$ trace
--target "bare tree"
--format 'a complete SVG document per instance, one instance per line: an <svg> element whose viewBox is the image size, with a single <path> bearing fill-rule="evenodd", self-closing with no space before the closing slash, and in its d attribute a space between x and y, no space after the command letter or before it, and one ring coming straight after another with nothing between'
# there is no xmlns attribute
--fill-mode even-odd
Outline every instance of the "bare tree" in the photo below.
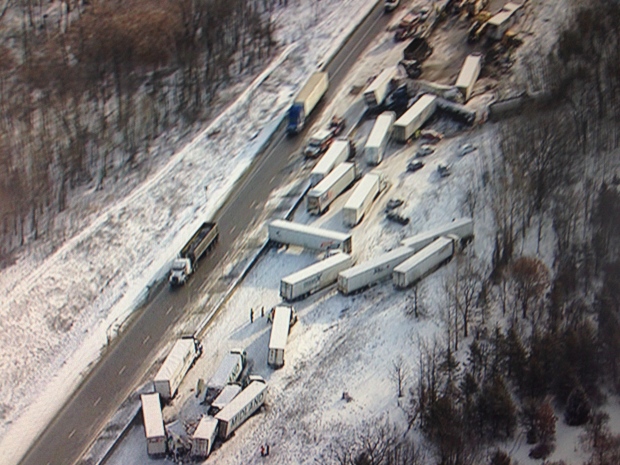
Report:
<svg viewBox="0 0 620 465"><path fill-rule="evenodd" d="M409 374L409 370L401 356L399 356L392 362L392 369L390 372L390 377L392 381L396 383L397 389L397 394L398 398L403 397L403 393L404 385L408 378Z"/></svg>

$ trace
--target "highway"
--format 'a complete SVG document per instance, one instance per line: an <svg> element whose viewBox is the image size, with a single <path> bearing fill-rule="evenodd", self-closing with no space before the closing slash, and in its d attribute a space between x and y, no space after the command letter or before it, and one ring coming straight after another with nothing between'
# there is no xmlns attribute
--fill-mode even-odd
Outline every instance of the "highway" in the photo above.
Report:
<svg viewBox="0 0 620 465"><path fill-rule="evenodd" d="M292 164L301 165L299 158L300 145L306 137L305 131L294 138L287 138L281 126L269 146L255 160L216 215L220 230L220 241L211 254L201 261L196 273L185 287L173 293L166 286L146 305L135 314L57 415L54 420L37 439L20 462L21 465L72 465L78 462L119 406L142 382L157 353L166 341L167 333L187 312L191 302L201 293L201 284L215 279L213 270L223 267L234 252L240 249L247 231L264 213L263 206L273 190L283 184L294 175L288 167ZM384 30L392 17L383 13L381 1L327 67L330 77L330 88L315 114L321 111L321 106L333 97L336 89L360 54L380 31Z"/></svg>

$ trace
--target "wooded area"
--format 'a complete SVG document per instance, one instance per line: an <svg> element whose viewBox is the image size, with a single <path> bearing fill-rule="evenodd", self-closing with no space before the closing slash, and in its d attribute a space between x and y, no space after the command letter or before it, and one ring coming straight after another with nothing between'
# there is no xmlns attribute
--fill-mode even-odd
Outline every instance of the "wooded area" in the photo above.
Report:
<svg viewBox="0 0 620 465"><path fill-rule="evenodd" d="M98 190L107 182L122 182L123 175L140 163L139 156L157 136L173 126L188 125L207 116L218 91L239 75L250 72L263 65L275 46L271 16L274 0L98 0L87 2L36 2L32 0L9 0L0 18L4 43L0 48L0 257L52 230L55 216L66 208L68 200L77 187L90 186Z"/></svg>

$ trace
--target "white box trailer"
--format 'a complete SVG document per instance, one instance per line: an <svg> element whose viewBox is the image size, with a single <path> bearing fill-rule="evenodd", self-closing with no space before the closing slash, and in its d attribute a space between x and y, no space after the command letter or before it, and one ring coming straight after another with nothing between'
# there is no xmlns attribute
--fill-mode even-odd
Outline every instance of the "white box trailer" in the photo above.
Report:
<svg viewBox="0 0 620 465"><path fill-rule="evenodd" d="M475 84L479 76L482 65L482 54L477 53L467 56L456 81L456 86L463 95L465 102L469 100Z"/></svg>
<svg viewBox="0 0 620 465"><path fill-rule="evenodd" d="M203 416L200 421L192 437L192 447L191 452L193 457L198 458L206 458L210 453L217 435L218 427L218 420L211 416Z"/></svg>
<svg viewBox="0 0 620 465"><path fill-rule="evenodd" d="M350 155L350 142L345 139L339 139L334 141L326 152L317 163L311 172L310 177L310 182L311 186L315 186L321 182L337 165L346 161Z"/></svg>
<svg viewBox="0 0 620 465"><path fill-rule="evenodd" d="M284 306L277 306L272 311L272 325L269 345L268 350L268 364L274 368L281 368L284 364L284 353L291 325L296 321L296 317L293 308Z"/></svg>
<svg viewBox="0 0 620 465"><path fill-rule="evenodd" d="M338 290L346 295L370 286L390 277L394 268L413 255L414 251L408 247L400 247L374 258L368 261L355 266L340 273L338 277Z"/></svg>
<svg viewBox="0 0 620 465"><path fill-rule="evenodd" d="M141 402L146 441L147 441L147 453L152 456L161 456L166 454L167 448L167 440L164 425L159 394L155 392L156 393L144 394L141 395Z"/></svg>
<svg viewBox="0 0 620 465"><path fill-rule="evenodd" d="M409 247L417 252L431 243L439 237L453 235L458 236L462 241L473 237L474 233L474 223L472 218L461 218L452 221L452 222L443 224L433 229L402 240L400 245Z"/></svg>
<svg viewBox="0 0 620 465"><path fill-rule="evenodd" d="M165 401L173 398L184 377L196 359L200 356L201 350L200 343L195 339L191 337L178 339L166 359L154 378L154 388Z"/></svg>
<svg viewBox="0 0 620 465"><path fill-rule="evenodd" d="M522 5L511 2L509 2L495 15L488 20L486 24L487 30L487 35L492 39L497 40L501 40L510 27L514 24L518 17Z"/></svg>
<svg viewBox="0 0 620 465"><path fill-rule="evenodd" d="M424 94L393 124L393 135L395 139L401 142L405 142L431 117L435 110L437 97L429 94Z"/></svg>
<svg viewBox="0 0 620 465"><path fill-rule="evenodd" d="M269 239L273 242L292 245L323 251L339 249L346 253L352 253L352 239L351 234L338 232L283 220L275 220L268 224L268 229Z"/></svg>
<svg viewBox="0 0 620 465"><path fill-rule="evenodd" d="M224 440L229 438L235 430L255 412L257 411L264 402L267 394L267 385L264 380L255 379L223 409L214 417L218 420L218 436Z"/></svg>
<svg viewBox="0 0 620 465"><path fill-rule="evenodd" d="M445 237L440 237L413 255L395 268L392 275L394 285L398 288L403 289L412 285L437 268L454 254L455 246L453 239Z"/></svg>
<svg viewBox="0 0 620 465"><path fill-rule="evenodd" d="M310 214L319 215L326 211L332 202L355 181L357 177L356 168L354 164L345 162L340 164L317 185L308 192L306 199L307 210Z"/></svg>
<svg viewBox="0 0 620 465"><path fill-rule="evenodd" d="M229 383L237 382L245 366L247 357L245 349L232 349L224 357L213 375L207 383L206 400L215 398Z"/></svg>
<svg viewBox="0 0 620 465"><path fill-rule="evenodd" d="M209 413L215 414L220 411L227 405L240 393L242 389L240 385L236 384L229 384L224 387L219 394L213 401L210 406Z"/></svg>
<svg viewBox="0 0 620 465"><path fill-rule="evenodd" d="M338 273L352 266L353 262L351 255L343 253L336 253L330 257L283 278L280 285L280 295L286 300L291 301L308 295L332 284L337 281Z"/></svg>
<svg viewBox="0 0 620 465"><path fill-rule="evenodd" d="M378 165L383 159L387 145L389 141L396 116L395 112L387 111L378 116L367 140L364 150L366 161L369 165Z"/></svg>
<svg viewBox="0 0 620 465"><path fill-rule="evenodd" d="M346 226L353 227L359 224L372 205L380 190L380 186L381 180L379 175L367 173L360 181L343 207L343 221Z"/></svg>
<svg viewBox="0 0 620 465"><path fill-rule="evenodd" d="M389 92L391 82L398 74L398 68L394 66L385 69L371 82L364 92L364 100L369 109L373 110L381 106Z"/></svg>

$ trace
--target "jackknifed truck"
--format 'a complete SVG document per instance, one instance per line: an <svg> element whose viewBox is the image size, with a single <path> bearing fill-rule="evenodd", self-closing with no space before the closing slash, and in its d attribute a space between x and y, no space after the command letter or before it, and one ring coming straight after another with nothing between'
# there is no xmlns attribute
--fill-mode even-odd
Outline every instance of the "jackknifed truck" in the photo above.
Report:
<svg viewBox="0 0 620 465"><path fill-rule="evenodd" d="M147 445L147 454L153 456L162 456L166 454L167 448L167 440L164 426L159 393L141 394L141 402L145 434Z"/></svg>
<svg viewBox="0 0 620 465"><path fill-rule="evenodd" d="M454 235L459 237L461 241L466 241L474 236L474 223L472 218L460 218L448 223L443 224L432 229L404 239L401 241L401 245L412 248L416 252L425 247L441 236L447 236Z"/></svg>
<svg viewBox="0 0 620 465"><path fill-rule="evenodd" d="M363 97L369 111L376 111L382 106L393 85L393 81L398 75L398 68L394 66L385 69L371 82L364 92Z"/></svg>
<svg viewBox="0 0 620 465"><path fill-rule="evenodd" d="M346 227L353 227L360 223L372 205L375 199L379 194L381 187L381 178L378 174L367 173L360 181L343 207L343 221Z"/></svg>
<svg viewBox="0 0 620 465"><path fill-rule="evenodd" d="M208 402L218 396L225 386L238 380L246 364L246 351L242 349L232 349L224 357L213 375L207 383L205 401Z"/></svg>
<svg viewBox="0 0 620 465"><path fill-rule="evenodd" d="M284 353L290 329L295 323L297 319L294 308L285 306L277 306L271 310L270 318L272 323L270 339L268 350L268 365L274 368L281 368L284 364Z"/></svg>
<svg viewBox="0 0 620 465"><path fill-rule="evenodd" d="M339 272L351 267L353 263L352 256L340 252L283 278L280 285L280 294L286 301L291 301L305 297L336 282Z"/></svg>
<svg viewBox="0 0 620 465"><path fill-rule="evenodd" d="M218 435L223 440L228 439L241 424L242 424L263 405L267 394L267 383L261 378L257 376L250 376L251 383L214 417L218 420Z"/></svg>
<svg viewBox="0 0 620 465"><path fill-rule="evenodd" d="M345 139L341 139L334 141L326 152L317 163L311 172L310 177L310 185L315 186L320 182L338 165L348 160L351 156L351 142Z"/></svg>
<svg viewBox="0 0 620 465"><path fill-rule="evenodd" d="M181 250L179 257L174 260L170 271L169 282L171 286L179 286L185 284L189 277L193 272L197 262L207 251L211 249L217 240L219 235L217 224L213 222L204 222Z"/></svg>
<svg viewBox="0 0 620 465"><path fill-rule="evenodd" d="M202 354L202 347L199 341L191 337L184 337L176 341L172 349L156 375L153 382L155 391L159 394L164 401L172 399L175 395L180 384L188 371L196 360Z"/></svg>
<svg viewBox="0 0 620 465"><path fill-rule="evenodd" d="M338 278L338 290L345 295L364 289L392 276L393 269L399 265L415 253L410 247L400 247L339 273Z"/></svg>
<svg viewBox="0 0 620 465"><path fill-rule="evenodd" d="M412 256L403 262L394 269L392 276L395 287L402 289L409 287L436 269L453 256L455 248L455 241L458 241L458 237L451 238L442 236L423 248Z"/></svg>
<svg viewBox="0 0 620 465"><path fill-rule="evenodd" d="M357 171L354 163L344 163L340 164L318 184L308 192L306 197L307 211L311 214L316 215L320 215L328 209L332 202L354 182L357 178Z"/></svg>
<svg viewBox="0 0 620 465"><path fill-rule="evenodd" d="M437 105L437 97L429 94L424 94L393 124L393 134L395 139L404 143L431 117L435 110Z"/></svg>
<svg viewBox="0 0 620 465"><path fill-rule="evenodd" d="M318 72L313 74L300 91L289 110L288 117L287 134L294 135L302 131L306 119L326 92L329 84L328 72Z"/></svg>
<svg viewBox="0 0 620 465"><path fill-rule="evenodd" d="M297 246L315 250L327 251L339 249L345 253L351 254L352 250L352 238L351 234L338 232L321 228L305 225L284 220L275 220L268 224L268 230L269 240L275 243Z"/></svg>

